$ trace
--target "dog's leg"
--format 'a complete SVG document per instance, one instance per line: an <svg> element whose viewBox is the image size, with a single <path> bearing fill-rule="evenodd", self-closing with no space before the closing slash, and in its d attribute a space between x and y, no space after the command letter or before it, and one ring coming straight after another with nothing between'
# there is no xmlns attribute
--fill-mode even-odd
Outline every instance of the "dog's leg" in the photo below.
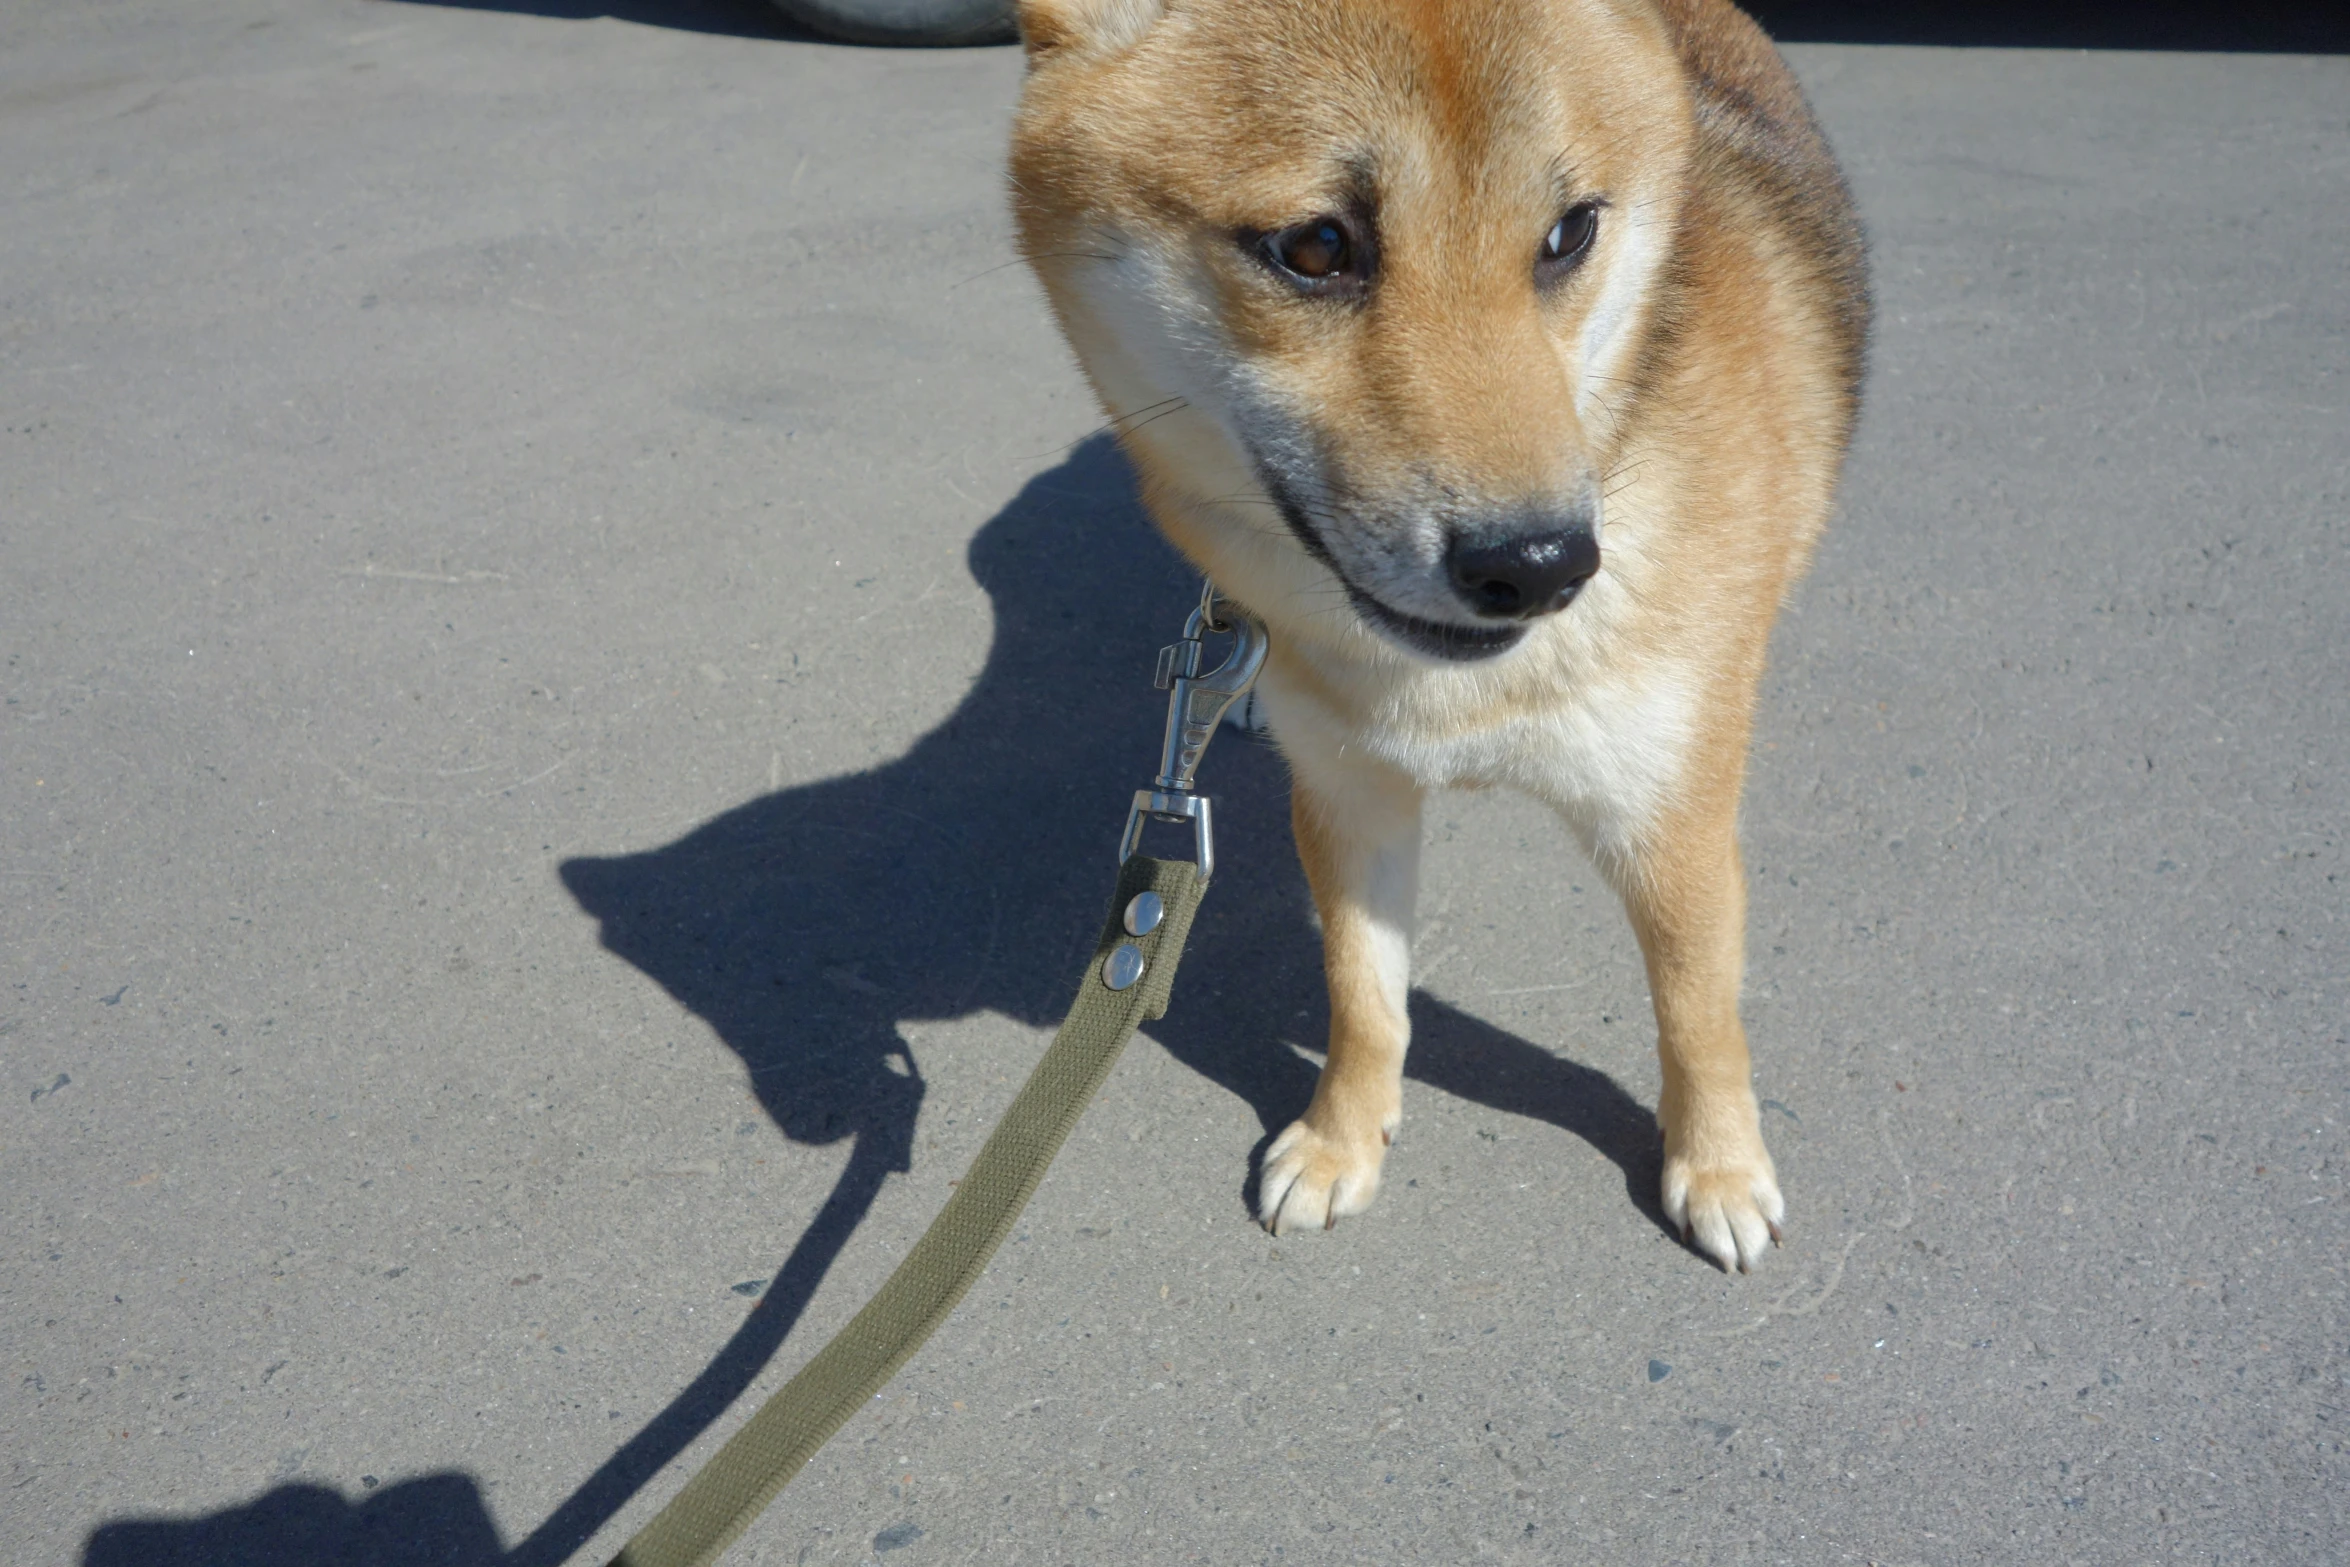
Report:
<svg viewBox="0 0 2350 1567"><path fill-rule="evenodd" d="M1784 1216L1784 1205L1762 1137L1738 1001L1743 964L1745 889L1735 831L1736 781L1693 808L1684 808L1639 837L1639 846L1616 863L1616 879L1641 944L1654 1000L1662 1078L1659 1117L1666 1141L1661 1200L1667 1216L1725 1269L1753 1270Z"/></svg>
<svg viewBox="0 0 2350 1567"><path fill-rule="evenodd" d="M1409 780L1383 769L1350 764L1316 784L1301 765L1292 798L1296 841L1323 925L1330 1022L1326 1063L1306 1112L1270 1144L1260 1173L1258 1216L1275 1233L1307 1226L1330 1227L1340 1216L1364 1211L1376 1195L1385 1151L1400 1122L1402 1069L1408 1038L1409 950L1420 846L1420 792Z"/></svg>

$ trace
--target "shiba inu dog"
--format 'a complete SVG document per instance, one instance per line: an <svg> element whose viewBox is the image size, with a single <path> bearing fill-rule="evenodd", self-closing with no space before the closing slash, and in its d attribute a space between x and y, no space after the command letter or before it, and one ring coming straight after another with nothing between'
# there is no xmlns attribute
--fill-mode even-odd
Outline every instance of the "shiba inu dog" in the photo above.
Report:
<svg viewBox="0 0 2350 1567"><path fill-rule="evenodd" d="M1762 32L1725 0L1021 0L1028 69L1010 171L1020 239L1172 542L1272 632L1259 704L1294 773L1293 831L1323 924L1330 1011L1328 1057L1309 1107L1266 1151L1258 1215L1276 1233L1364 1210L1398 1124L1422 798L1435 789L1510 785L1553 805L1622 898L1643 949L1659 1032L1664 1212L1724 1268L1751 1269L1785 1210L1761 1131L1739 1008L1745 895L1734 821L1771 622L1824 524L1855 415L1869 317L1862 242L1843 181L1790 73Z"/></svg>

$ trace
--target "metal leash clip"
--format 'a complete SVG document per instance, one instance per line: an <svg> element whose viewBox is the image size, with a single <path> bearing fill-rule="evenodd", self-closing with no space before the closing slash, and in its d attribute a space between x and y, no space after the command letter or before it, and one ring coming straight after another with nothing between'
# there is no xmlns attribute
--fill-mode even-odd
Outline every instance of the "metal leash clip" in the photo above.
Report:
<svg viewBox="0 0 2350 1567"><path fill-rule="evenodd" d="M1118 856L1121 865L1136 854L1146 820L1194 824L1197 874L1203 883L1212 877L1214 861L1210 800L1195 791L1194 774L1217 726L1229 708L1247 693L1263 666L1270 642L1263 624L1217 594L1212 583L1204 583L1199 608L1188 618L1182 640L1160 651L1154 686L1171 692L1160 770L1152 788L1136 792L1127 818ZM1203 638L1210 634L1231 634L1234 644L1222 663L1202 674Z"/></svg>

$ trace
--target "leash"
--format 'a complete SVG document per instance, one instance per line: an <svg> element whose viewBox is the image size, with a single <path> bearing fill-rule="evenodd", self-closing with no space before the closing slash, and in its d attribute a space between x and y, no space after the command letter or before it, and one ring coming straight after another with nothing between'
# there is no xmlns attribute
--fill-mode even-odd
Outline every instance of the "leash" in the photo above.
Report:
<svg viewBox="0 0 2350 1567"><path fill-rule="evenodd" d="M890 1379L945 1320L986 1266L1138 1025L1164 1016L1185 940L1214 867L1210 800L1194 790L1194 773L1224 713L1248 691L1263 663L1269 642L1261 624L1218 597L1210 583L1177 643L1161 651L1155 685L1171 692L1159 775L1150 788L1136 792L1120 842L1117 892L1071 1009L1055 1038L940 1214L873 1298L731 1437L679 1493L622 1548L610 1567L710 1567L832 1435ZM1192 824L1196 854L1191 862L1151 859L1136 853L1149 820ZM1203 638L1228 632L1234 643L1221 665L1202 673Z"/></svg>

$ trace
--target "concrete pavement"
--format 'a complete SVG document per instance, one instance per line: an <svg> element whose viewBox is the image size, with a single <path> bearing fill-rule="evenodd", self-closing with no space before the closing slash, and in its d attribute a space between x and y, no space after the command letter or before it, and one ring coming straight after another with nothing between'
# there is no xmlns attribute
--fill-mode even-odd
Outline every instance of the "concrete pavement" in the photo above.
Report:
<svg viewBox="0 0 2350 1567"><path fill-rule="evenodd" d="M1160 721L1148 670L1187 598L1010 246L998 171L1016 53L879 53L782 36L753 7L461 8L371 0L128 1L0 12L0 1517L0 1560L90 1567L601 1560L874 1286L937 1207L1054 1024ZM2350 775L2350 393L2350 60L1809 45L1792 50L1852 174L1876 243L1882 333L1844 513L1776 644L1745 823L1753 897L1748 1013L1792 1230L1763 1275L1725 1279L1655 1221L1652 1030L1631 937L1560 829L1522 801L1459 797L1432 810L1412 1083L1381 1206L1329 1234L1268 1241L1240 1199L1252 1151L1304 1104L1322 1003L1276 758L1229 739L1209 759L1224 860L1171 1017L1134 1046L970 1302L737 1548L746 1563L2327 1563L2349 1523L2343 778Z"/></svg>

